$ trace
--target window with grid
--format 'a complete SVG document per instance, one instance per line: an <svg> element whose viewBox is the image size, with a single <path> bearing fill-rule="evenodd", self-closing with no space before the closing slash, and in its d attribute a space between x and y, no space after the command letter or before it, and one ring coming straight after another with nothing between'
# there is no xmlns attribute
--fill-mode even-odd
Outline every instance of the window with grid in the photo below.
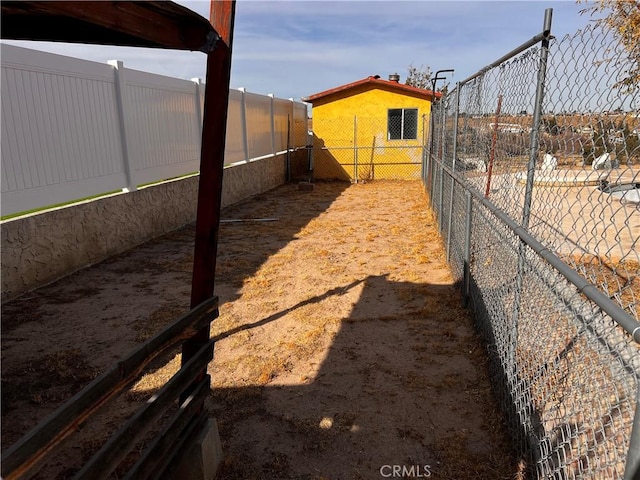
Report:
<svg viewBox="0 0 640 480"><path fill-rule="evenodd" d="M417 130L418 108L409 108L407 109L397 108L388 110L388 140L396 140L417 139Z"/></svg>

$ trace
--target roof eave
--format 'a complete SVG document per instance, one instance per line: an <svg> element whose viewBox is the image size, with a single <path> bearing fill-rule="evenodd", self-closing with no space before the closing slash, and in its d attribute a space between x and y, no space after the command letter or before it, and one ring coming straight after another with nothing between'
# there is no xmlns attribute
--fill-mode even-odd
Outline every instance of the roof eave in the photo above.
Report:
<svg viewBox="0 0 640 480"><path fill-rule="evenodd" d="M316 100L322 99L364 85L370 85L389 88L396 89L401 93L410 93L422 96L429 100L441 97L441 93L414 87L396 82L388 81L373 77L367 77L367 78L327 90L302 98L303 101L312 103Z"/></svg>

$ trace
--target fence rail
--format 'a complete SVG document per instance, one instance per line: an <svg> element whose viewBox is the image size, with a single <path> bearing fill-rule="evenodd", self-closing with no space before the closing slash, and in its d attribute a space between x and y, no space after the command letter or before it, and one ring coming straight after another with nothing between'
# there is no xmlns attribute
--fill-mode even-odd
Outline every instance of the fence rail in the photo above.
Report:
<svg viewBox="0 0 640 480"><path fill-rule="evenodd" d="M137 348L75 395L2 454L2 475L8 479L26 477L32 469L36 468L39 462L68 436L83 422L107 402L122 393L123 389L138 378L151 361L193 334L218 316L218 298L214 297L198 306L166 327L156 335ZM213 345L211 340L189 365L184 365L156 395L145 403L83 468L74 478L106 478L116 468L138 439L162 413L170 409L172 403L185 389L198 373L198 369L207 364L212 359ZM168 426L158 441L164 440L167 449L179 439L175 437L182 432L181 423L181 416L177 415ZM148 468L149 458L144 455L134 467L135 471ZM202 385L209 386L207 378Z"/></svg>
<svg viewBox="0 0 640 480"><path fill-rule="evenodd" d="M2 44L1 94L2 98L2 165L1 170L2 212L4 216L113 191L134 190L140 185L196 172L199 168L204 88L198 79L188 81L125 68L121 60L103 64ZM241 89L230 91L225 157L225 165L244 162L307 146L307 109L304 103L247 92Z"/></svg>
<svg viewBox="0 0 640 480"><path fill-rule="evenodd" d="M560 40L550 36L551 10L546 11L542 33L464 81L433 107L432 149L425 156L423 180L447 247L447 255L487 344L493 376L513 436L528 464L532 478L636 478L640 474L639 347L640 260L636 242L640 236L640 143L638 139L638 88L620 88L620 78L629 67L628 54L609 33L594 25Z"/></svg>
<svg viewBox="0 0 640 480"><path fill-rule="evenodd" d="M389 138L389 127L385 118L358 115L352 116L338 116L330 118L314 119L314 132L324 132L321 138L315 134L311 148L314 162L314 174L316 178L335 178L357 182L385 179L405 179L410 178L419 179L421 174L424 142L428 128L427 116L424 114L415 119L415 131L403 139Z"/></svg>

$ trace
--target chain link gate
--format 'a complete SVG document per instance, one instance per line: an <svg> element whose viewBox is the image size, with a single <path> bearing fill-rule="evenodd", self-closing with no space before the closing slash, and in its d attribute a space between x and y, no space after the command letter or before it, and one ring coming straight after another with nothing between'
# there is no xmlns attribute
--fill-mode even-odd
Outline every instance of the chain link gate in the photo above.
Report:
<svg viewBox="0 0 640 480"><path fill-rule="evenodd" d="M560 40L550 36L551 11L547 10L542 33L463 82L459 82L453 92L434 105L432 136L423 179L447 248L447 256L467 302L471 304L488 349L493 379L514 437L528 463L532 478L631 479L640 475L640 413L638 406L640 266L637 244L640 233L639 189L640 185L639 86L623 87L618 83L629 67L628 53L606 32L594 25Z"/></svg>
<svg viewBox="0 0 640 480"><path fill-rule="evenodd" d="M357 182L363 182L376 180L419 179L422 171L423 151L428 130L428 116L418 114L418 109L396 109L401 112L395 115L391 111L388 118L353 116L334 117L325 119L314 119L314 130L323 132L322 138L314 136L313 143L313 159L316 175L320 178L332 178ZM415 120L409 117L415 114Z"/></svg>

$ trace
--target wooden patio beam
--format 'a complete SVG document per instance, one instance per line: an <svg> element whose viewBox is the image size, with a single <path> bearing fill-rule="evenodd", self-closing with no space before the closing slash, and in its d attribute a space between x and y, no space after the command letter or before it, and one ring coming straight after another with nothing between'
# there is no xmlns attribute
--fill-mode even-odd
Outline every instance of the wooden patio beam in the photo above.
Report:
<svg viewBox="0 0 640 480"><path fill-rule="evenodd" d="M196 305L213 296L214 290L221 203L227 117L233 32L235 13L235 0L211 0L211 23L220 36L215 49L207 55L207 63L200 171L198 197L191 299L191 304ZM183 344L182 357L183 366L209 339L209 326L203 328L191 339Z"/></svg>
<svg viewBox="0 0 640 480"><path fill-rule="evenodd" d="M213 48L217 36L211 25L206 19L186 8L173 2L149 1L144 2L126 1L4 1L0 4L1 10L1 38L28 40L53 41L145 47L200 51L207 53Z"/></svg>

